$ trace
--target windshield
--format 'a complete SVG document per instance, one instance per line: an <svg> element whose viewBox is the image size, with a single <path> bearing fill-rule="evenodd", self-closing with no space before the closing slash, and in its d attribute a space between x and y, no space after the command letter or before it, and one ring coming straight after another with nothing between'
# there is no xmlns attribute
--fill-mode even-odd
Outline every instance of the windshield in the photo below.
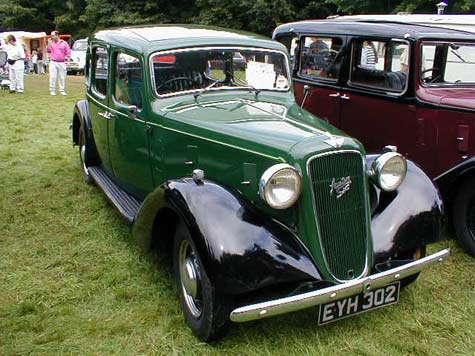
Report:
<svg viewBox="0 0 475 356"><path fill-rule="evenodd" d="M446 85L475 85L475 43L464 43L448 42L438 43L432 42L422 44L421 79L424 84L428 84L433 86Z"/></svg>
<svg viewBox="0 0 475 356"><path fill-rule="evenodd" d="M211 49L207 48L154 54L151 59L156 92L159 96L190 91L196 92L227 89L271 90L288 91L290 83L286 56L282 52L269 50L251 49L240 49L227 48Z"/></svg>
<svg viewBox="0 0 475 356"><path fill-rule="evenodd" d="M86 51L87 49L87 42L85 41L75 41L73 45L72 50L79 51Z"/></svg>

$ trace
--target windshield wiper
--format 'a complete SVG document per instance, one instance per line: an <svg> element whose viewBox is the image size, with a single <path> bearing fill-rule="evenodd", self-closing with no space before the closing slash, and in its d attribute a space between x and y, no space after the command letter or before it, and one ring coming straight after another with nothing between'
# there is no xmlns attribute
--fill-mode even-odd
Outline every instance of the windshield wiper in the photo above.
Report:
<svg viewBox="0 0 475 356"><path fill-rule="evenodd" d="M217 84L222 83L223 83L223 80L215 80L215 81L206 87L204 88L199 92L194 94L194 97L195 99L203 93L210 90L212 88Z"/></svg>
<svg viewBox="0 0 475 356"><path fill-rule="evenodd" d="M194 94L194 98L196 99L197 98L202 94L208 91L216 85L230 81L230 84L236 84L241 88L255 91L256 98L261 91L261 90L254 87L237 78L233 78L235 77L229 72L225 73L230 76L224 79L216 80L212 83L206 87L204 88L199 92Z"/></svg>
<svg viewBox="0 0 475 356"><path fill-rule="evenodd" d="M242 88L255 91L255 95L257 98L257 96L261 91L261 90L254 87L250 85L242 80L238 78L234 78L233 76L233 80L238 84L244 85L243 86Z"/></svg>

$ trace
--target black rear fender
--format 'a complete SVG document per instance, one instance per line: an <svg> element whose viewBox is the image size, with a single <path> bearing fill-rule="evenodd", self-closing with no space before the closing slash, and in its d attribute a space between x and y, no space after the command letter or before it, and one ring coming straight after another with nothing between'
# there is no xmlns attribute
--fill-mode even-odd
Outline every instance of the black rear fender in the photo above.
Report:
<svg viewBox="0 0 475 356"><path fill-rule="evenodd" d="M89 107L87 100L81 100L76 103L73 113L72 132L72 139L73 145L79 145L79 131L82 126L85 130L85 139L88 146L88 165L94 164L94 163L99 161L99 158L95 144L90 114Z"/></svg>

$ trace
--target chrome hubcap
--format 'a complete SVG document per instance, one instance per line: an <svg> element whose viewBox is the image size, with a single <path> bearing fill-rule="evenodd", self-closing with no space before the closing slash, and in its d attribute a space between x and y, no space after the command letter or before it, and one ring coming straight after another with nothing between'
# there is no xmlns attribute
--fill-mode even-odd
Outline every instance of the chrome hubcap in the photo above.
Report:
<svg viewBox="0 0 475 356"><path fill-rule="evenodd" d="M202 304L200 294L200 275L195 253L189 241L183 240L180 247L179 254L179 264L180 282L186 304L190 312L195 318L199 318L202 313Z"/></svg>
<svg viewBox="0 0 475 356"><path fill-rule="evenodd" d="M89 174L88 169L86 166L85 162L86 152L86 148L84 144L81 147L80 151L80 155L82 167L86 175L88 175Z"/></svg>
<svg viewBox="0 0 475 356"><path fill-rule="evenodd" d="M198 288L197 283L197 279L196 270L193 261L188 257L181 266L182 270L180 271L182 278L182 282L186 292L195 299L197 296L197 290Z"/></svg>

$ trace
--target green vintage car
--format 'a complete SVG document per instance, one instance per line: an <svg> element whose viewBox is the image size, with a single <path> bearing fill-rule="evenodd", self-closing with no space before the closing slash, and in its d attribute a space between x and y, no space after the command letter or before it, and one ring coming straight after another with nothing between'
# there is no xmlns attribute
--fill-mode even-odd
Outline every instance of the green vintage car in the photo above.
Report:
<svg viewBox="0 0 475 356"><path fill-rule="evenodd" d="M231 322L245 322L319 305L315 318L322 324L398 302L400 288L415 280L420 271L448 256L448 249L426 257L425 246L438 238L441 226L442 202L430 179L416 166L389 147L379 155L366 155L360 143L296 105L292 89L288 55L283 45L256 35L219 28L177 25L173 26L134 27L100 31L89 38L86 71L86 99L76 103L73 119L73 142L78 146L84 178L87 183L95 182L131 226L134 238L147 250L155 248L172 254L175 274L183 312L188 325L199 339L209 342L222 336Z"/></svg>

